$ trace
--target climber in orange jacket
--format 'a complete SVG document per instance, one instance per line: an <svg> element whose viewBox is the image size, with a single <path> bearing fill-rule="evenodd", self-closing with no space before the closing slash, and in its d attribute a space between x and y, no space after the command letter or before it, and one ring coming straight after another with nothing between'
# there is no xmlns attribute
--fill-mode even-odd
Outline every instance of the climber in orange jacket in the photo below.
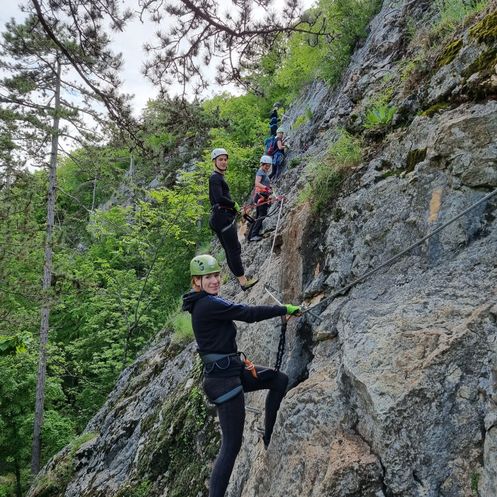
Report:
<svg viewBox="0 0 497 497"><path fill-rule="evenodd" d="M262 239L260 232L262 228L263 220L267 215L270 204L271 186L269 174L272 164L272 157L265 155L263 155L260 160L260 167L256 173L255 182L255 195L253 200L256 205L256 220L251 227L248 236L248 241L259 241Z"/></svg>

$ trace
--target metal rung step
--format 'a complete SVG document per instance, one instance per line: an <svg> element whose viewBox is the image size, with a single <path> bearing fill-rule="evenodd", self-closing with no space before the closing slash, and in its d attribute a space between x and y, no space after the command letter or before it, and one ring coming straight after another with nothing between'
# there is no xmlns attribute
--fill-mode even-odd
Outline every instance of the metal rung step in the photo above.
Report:
<svg viewBox="0 0 497 497"><path fill-rule="evenodd" d="M262 414L262 410L258 408L251 406L245 406L245 410L248 412L250 412L256 414Z"/></svg>

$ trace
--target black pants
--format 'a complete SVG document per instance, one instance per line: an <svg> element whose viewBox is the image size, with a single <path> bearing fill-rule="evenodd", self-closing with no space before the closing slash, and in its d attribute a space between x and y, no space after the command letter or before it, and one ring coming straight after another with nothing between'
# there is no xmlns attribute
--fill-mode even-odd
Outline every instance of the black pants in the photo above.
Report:
<svg viewBox="0 0 497 497"><path fill-rule="evenodd" d="M244 270L241 258L241 246L238 240L237 228L234 214L224 209L215 208L212 213L209 224L211 228L216 234L225 252L228 266L233 274L237 277L244 276Z"/></svg>
<svg viewBox="0 0 497 497"><path fill-rule="evenodd" d="M277 151L273 156L272 170L270 175L268 176L271 180L275 179L275 180L279 178L282 170L285 157L283 153L281 151Z"/></svg>
<svg viewBox="0 0 497 497"><path fill-rule="evenodd" d="M262 228L263 222L263 218L267 215L269 208L269 203L265 203L261 205L257 205L256 211L256 220L251 227L248 237L249 241L253 237L260 236L260 232ZM261 198L258 193L255 198L255 203L257 204L257 201ZM266 198L263 199L266 200Z"/></svg>
<svg viewBox="0 0 497 497"><path fill-rule="evenodd" d="M220 405L217 408L222 434L222 440L220 452L214 466L210 481L209 497L224 497L234 465L237 456L241 447L245 420L245 401L244 394L240 393L235 397ZM264 444L269 443L275 422L278 409L285 394L288 383L288 377L284 373L276 372L273 377L265 380L254 379L249 371L243 370L241 378L244 393L265 389L269 389L265 404L265 425ZM220 394L224 392L231 386L230 381L235 385L237 378L204 378L204 388L209 398L215 398ZM266 368L257 367L258 371Z"/></svg>

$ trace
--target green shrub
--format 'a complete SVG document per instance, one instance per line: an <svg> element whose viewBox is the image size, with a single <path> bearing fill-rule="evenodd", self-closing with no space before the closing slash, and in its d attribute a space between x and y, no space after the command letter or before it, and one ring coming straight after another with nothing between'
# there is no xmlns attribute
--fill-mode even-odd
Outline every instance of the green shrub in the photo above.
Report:
<svg viewBox="0 0 497 497"><path fill-rule="evenodd" d="M469 15L479 12L488 4L488 0L435 0L435 6L440 16L433 26L433 31L438 32L452 31Z"/></svg>
<svg viewBox="0 0 497 497"><path fill-rule="evenodd" d="M178 308L178 310L171 315L168 319L168 326L170 326L173 332L172 337L172 341L174 344L184 346L191 342L194 338L194 336L191 321L191 317L189 313L182 311Z"/></svg>
<svg viewBox="0 0 497 497"><path fill-rule="evenodd" d="M299 195L298 201L301 203L308 201L311 203L311 208L314 213L319 211L328 204L331 197L337 192L349 170L360 163L362 156L362 152L360 142L355 138L344 130L339 130L339 137L329 148L323 160L319 162L312 163L308 166L309 178L309 182L303 189Z"/></svg>
<svg viewBox="0 0 497 497"><path fill-rule="evenodd" d="M397 111L397 107L381 103L375 105L366 111L364 126L367 129L371 129L390 124L394 116Z"/></svg>
<svg viewBox="0 0 497 497"><path fill-rule="evenodd" d="M15 489L15 478L13 475L5 476L0 477L0 497L12 497L16 494Z"/></svg>
<svg viewBox="0 0 497 497"><path fill-rule="evenodd" d="M473 495L477 496L479 495L478 490L480 475L477 473L475 472L471 474L471 488Z"/></svg>
<svg viewBox="0 0 497 497"><path fill-rule="evenodd" d="M302 126L302 125L306 124L312 119L313 115L312 108L311 110L308 106L305 112L305 113L297 117L292 125L292 129L295 130Z"/></svg>
<svg viewBox="0 0 497 497"><path fill-rule="evenodd" d="M339 80L350 59L350 55L357 41L365 37L370 19L378 10L381 4L380 0L318 0L317 5L306 12L309 19L321 14L326 21L326 28L330 36L321 36L305 33L293 33L287 41L282 38L269 54L264 55L258 65L260 69L251 78L260 92L271 99L290 101L299 93L304 86L316 78L325 81L331 86ZM321 22L317 22L311 30L321 26Z"/></svg>

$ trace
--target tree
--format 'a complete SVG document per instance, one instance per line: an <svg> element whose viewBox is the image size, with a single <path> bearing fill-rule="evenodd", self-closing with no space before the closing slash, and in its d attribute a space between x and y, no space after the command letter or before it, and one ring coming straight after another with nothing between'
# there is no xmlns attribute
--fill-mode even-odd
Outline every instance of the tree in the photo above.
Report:
<svg viewBox="0 0 497 497"><path fill-rule="evenodd" d="M116 57L108 47L110 39L104 34L103 20L110 20L112 29L122 30L127 20L131 18L132 12L128 9L121 13L115 0L67 0L57 1L31 0L32 8L25 9L36 16L41 27L47 36L57 48L66 61L72 65L82 82L88 95L93 94L94 98L98 98L105 106L111 119L122 129L135 136L134 125L129 104L129 96L119 94L120 81L117 74L122 62L120 57ZM64 19L65 33L60 30L61 19ZM97 58L100 64L94 64Z"/></svg>
<svg viewBox="0 0 497 497"><path fill-rule="evenodd" d="M69 27L61 23L57 23L57 36L66 42L63 51L52 39L47 39L38 18L31 15L23 24L18 24L13 20L7 24L7 30L3 35L3 54L2 67L10 74L2 80L0 100L3 104L3 111L12 113L12 122L23 122L22 133L13 137L13 141L26 144L26 160L46 166L48 171L48 186L40 333L39 363L37 381L32 458L32 472L37 473L40 466L41 444L47 361L46 352L48 337L50 310L52 306L53 240L55 225L55 211L57 187L56 173L58 154L66 151L60 141L61 137L83 144L88 140L99 138L97 126L103 121L100 115L92 106L96 97L71 76L72 63L69 58L85 59L85 66L91 68L93 74L109 81L112 86L117 84L115 73L120 64L120 57L112 58L107 48L108 38L95 32L93 37L86 36L83 44L78 46ZM49 162L45 160L49 142Z"/></svg>
<svg viewBox="0 0 497 497"><path fill-rule="evenodd" d="M139 3L140 20L148 16L162 28L166 17L170 28L157 32L157 43L144 46L151 58L145 64L144 73L166 94L172 82L180 83L184 97L190 89L196 96L208 86L210 80L205 69L212 62L218 61L216 80L220 83L235 82L243 85L247 83L244 77L245 71L253 66L265 52L273 46L281 35L288 35L295 32L308 33L315 37L326 36L328 40L333 36L326 28L326 18L320 14L310 16L303 12L298 0L287 0L285 7L279 10L272 7L272 0L231 0L231 6L221 5L215 0L180 0L176 1L149 0ZM38 16L48 36L56 42L61 50L65 49L64 43L52 29L57 19L69 18L74 32L80 33L80 39L84 41L88 33L95 29L100 19L107 19L115 29L122 30L132 15L131 10L120 11L116 0L62 0L55 2L44 0L32 0ZM85 82L105 101L110 114L118 122L124 123L118 116L119 111L112 101L112 95L104 91L88 78ZM73 57L71 61L78 72L83 76L85 71L84 63Z"/></svg>

